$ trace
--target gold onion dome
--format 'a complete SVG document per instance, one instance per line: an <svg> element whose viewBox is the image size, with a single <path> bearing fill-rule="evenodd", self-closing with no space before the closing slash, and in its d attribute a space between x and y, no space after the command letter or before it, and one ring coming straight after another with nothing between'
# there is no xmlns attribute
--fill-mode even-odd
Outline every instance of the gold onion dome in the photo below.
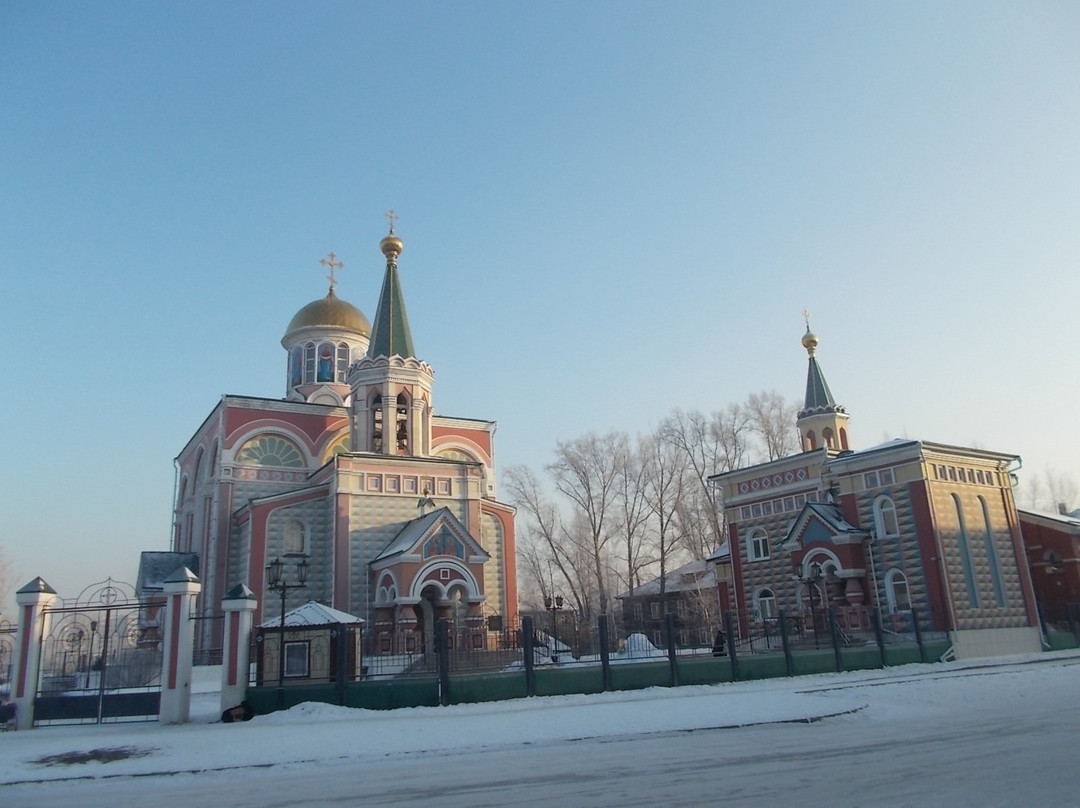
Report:
<svg viewBox="0 0 1080 808"><path fill-rule="evenodd" d="M302 328L319 327L338 328L370 336L371 324L367 317L355 306L337 297L332 286L326 297L307 304L298 311L288 325L286 336Z"/></svg>
<svg viewBox="0 0 1080 808"><path fill-rule="evenodd" d="M383 238L380 243L380 249L388 260L394 260L403 250L403 243L399 237L391 230L390 234Z"/></svg>
<svg viewBox="0 0 1080 808"><path fill-rule="evenodd" d="M806 332L803 336L801 341L803 346L811 356L813 356L819 343L819 337L810 330L808 325Z"/></svg>

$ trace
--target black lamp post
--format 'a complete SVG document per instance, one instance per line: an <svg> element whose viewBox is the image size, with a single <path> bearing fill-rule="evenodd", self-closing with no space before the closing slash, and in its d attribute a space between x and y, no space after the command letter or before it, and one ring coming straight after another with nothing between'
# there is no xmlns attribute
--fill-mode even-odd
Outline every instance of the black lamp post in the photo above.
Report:
<svg viewBox="0 0 1080 808"><path fill-rule="evenodd" d="M560 595L555 596L545 596L544 601L546 609L552 612L553 646L551 653L552 663L558 663L558 646L557 623L557 612L562 609L564 604L564 598Z"/></svg>
<svg viewBox="0 0 1080 808"><path fill-rule="evenodd" d="M818 593L817 587L821 579L820 567L816 564L812 565L807 576L800 575L801 571L801 567L796 561L795 566L795 573L801 583L807 587L808 596L810 604L811 618L814 637L815 649L819 649L819 645L818 626L816 614L816 597Z"/></svg>
<svg viewBox="0 0 1080 808"><path fill-rule="evenodd" d="M288 590L305 588L308 572L308 559L303 555L297 563L298 583L288 583L283 576L285 563L280 556L266 566L268 587L272 591L280 592L281 603L279 639L279 671L277 695L277 709L283 709L284 705L285 640L285 620L286 598Z"/></svg>

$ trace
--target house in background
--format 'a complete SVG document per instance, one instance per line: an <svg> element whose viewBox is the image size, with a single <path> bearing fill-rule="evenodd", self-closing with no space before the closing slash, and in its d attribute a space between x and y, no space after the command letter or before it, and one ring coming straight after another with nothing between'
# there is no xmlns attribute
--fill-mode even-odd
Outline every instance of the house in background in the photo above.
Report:
<svg viewBox="0 0 1080 808"><path fill-rule="evenodd" d="M1066 604L1080 604L1080 512L1066 513L1062 506L1056 514L1021 509L1018 514L1037 600L1048 623L1061 623L1067 621ZM1073 614L1074 621L1080 615Z"/></svg>
<svg viewBox="0 0 1080 808"><path fill-rule="evenodd" d="M801 343L810 355L805 400L796 420L803 452L788 457L710 477L722 495L741 630L776 616L781 607L815 631L821 631L831 609L844 628L869 628L869 609L878 607L888 630L908 631L913 607L922 627L949 633L957 657L1039 651L1041 644L1036 604L1013 496L1012 473L1020 459L1013 455L903 438L861 450L852 450L846 408L836 403L816 358L818 339L808 328Z"/></svg>
<svg viewBox="0 0 1080 808"><path fill-rule="evenodd" d="M722 581L718 587L717 569L723 566L718 553L711 559L693 561L665 574L661 588L661 578L655 578L630 591L616 596L620 603L623 633L627 634L642 633L657 647L666 647L665 629L666 615L671 613L674 617L677 644L682 647L708 645L712 643L716 629L721 623L721 614L731 608L726 582Z"/></svg>

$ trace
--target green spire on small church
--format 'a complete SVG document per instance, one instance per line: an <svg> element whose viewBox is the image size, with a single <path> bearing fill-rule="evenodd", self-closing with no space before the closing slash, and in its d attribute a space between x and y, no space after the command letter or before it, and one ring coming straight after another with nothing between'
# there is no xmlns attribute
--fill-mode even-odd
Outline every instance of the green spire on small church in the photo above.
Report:
<svg viewBox="0 0 1080 808"><path fill-rule="evenodd" d="M390 221L390 234L380 242L380 248L386 257L387 265L367 355L372 358L384 356L416 357L397 268L397 257L403 249L403 243L394 233L393 221L396 217L392 211L387 214Z"/></svg>
<svg viewBox="0 0 1080 808"><path fill-rule="evenodd" d="M802 339L802 343L809 355L809 363L805 398L803 410L799 413L799 417L808 414L836 409L836 403L826 381L823 373L816 359L816 350L819 343L818 337L810 329L808 312L803 312L807 323L806 332Z"/></svg>

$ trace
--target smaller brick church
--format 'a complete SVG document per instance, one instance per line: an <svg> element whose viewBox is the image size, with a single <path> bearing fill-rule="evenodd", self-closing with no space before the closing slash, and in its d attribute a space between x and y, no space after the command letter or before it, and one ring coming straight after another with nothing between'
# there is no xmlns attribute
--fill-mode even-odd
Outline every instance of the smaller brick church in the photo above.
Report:
<svg viewBox="0 0 1080 808"><path fill-rule="evenodd" d="M737 609L744 632L755 622L774 618L781 607L816 632L824 627L827 612L834 609L840 624L863 630L871 607L879 608L886 630L909 631L911 610L916 609L922 628L948 632L957 658L1040 651L1041 643L1037 609L1013 496L1013 473L1020 463L1016 455L901 438L863 449L853 449L848 429L849 413L835 401L816 356L819 339L808 326L801 341L809 356L805 401L796 418L803 452L762 464L710 477L720 493L728 533Z"/></svg>

